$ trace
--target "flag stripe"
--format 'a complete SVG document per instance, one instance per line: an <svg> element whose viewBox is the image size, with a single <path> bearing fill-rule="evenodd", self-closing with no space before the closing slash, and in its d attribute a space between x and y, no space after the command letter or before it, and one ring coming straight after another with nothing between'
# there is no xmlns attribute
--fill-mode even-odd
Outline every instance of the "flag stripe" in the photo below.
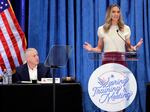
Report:
<svg viewBox="0 0 150 112"><path fill-rule="evenodd" d="M15 68L14 60L13 60L9 47L5 38L3 34L1 28L0 31L0 37L2 44L4 47L4 49L7 55L9 62L11 62L10 64L12 71L13 69L14 68Z"/></svg>
<svg viewBox="0 0 150 112"><path fill-rule="evenodd" d="M13 42L12 44L13 40L12 42L7 31L8 24L6 24L7 22L7 20L4 13L2 15L1 13L0 20L0 26L2 30L1 31L3 34L0 35L4 36L4 39L0 41L2 41L2 44L6 45L3 43L7 43L8 47L8 48L15 63L15 65L19 65L18 60L16 57L17 57L15 51L13 47ZM9 56L8 54L7 56Z"/></svg>
<svg viewBox="0 0 150 112"><path fill-rule="evenodd" d="M10 27L17 41L17 42L21 56L22 60L23 63L24 59L24 53L23 53L26 49L26 40L25 35L20 26L18 23L18 22L14 14L13 9L12 11L10 7L8 10L10 15L8 16L11 16L6 18L9 18L9 21L8 21L10 25Z"/></svg>
<svg viewBox="0 0 150 112"><path fill-rule="evenodd" d="M6 9L4 12L6 12L1 14L4 22L5 19L4 25L5 23L6 28L10 38L11 44L12 42L13 48L12 47L13 50L11 51L14 51L13 54L15 53L16 56L17 54L17 58L15 59L19 59L14 62L19 61L19 64L17 63L16 67L17 66L20 64L22 64L22 61L19 48L18 49L18 45L15 37L10 27L11 26L13 26L9 23L7 22L11 22L10 15L9 17L9 13Z"/></svg>
<svg viewBox="0 0 150 112"><path fill-rule="evenodd" d="M0 76L4 75L3 74L3 72L1 66L0 67Z"/></svg>
<svg viewBox="0 0 150 112"><path fill-rule="evenodd" d="M22 42L21 40L22 43L21 44L24 51L26 50L26 42L25 35L20 26L18 23L18 22L12 10L10 9L12 8L8 8L8 10L12 19L14 24L17 31L18 34L19 32L20 37L18 38L21 38Z"/></svg>
<svg viewBox="0 0 150 112"><path fill-rule="evenodd" d="M0 59L1 64L3 61L4 63L0 65L2 65L6 68L11 68L10 65L7 55L4 49L4 45L3 47L1 40L0 42L0 51L2 59L1 61ZM3 70L4 70L4 69L3 68Z"/></svg>
<svg viewBox="0 0 150 112"><path fill-rule="evenodd" d="M6 66L4 65L4 61L0 53L0 58L1 62L0 63L0 67L2 70L6 69Z"/></svg>

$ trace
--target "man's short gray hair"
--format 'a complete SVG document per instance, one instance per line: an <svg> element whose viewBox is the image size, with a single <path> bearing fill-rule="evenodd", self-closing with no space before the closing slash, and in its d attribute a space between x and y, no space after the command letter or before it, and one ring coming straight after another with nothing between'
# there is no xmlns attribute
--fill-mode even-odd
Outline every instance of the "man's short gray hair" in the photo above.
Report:
<svg viewBox="0 0 150 112"><path fill-rule="evenodd" d="M27 58L30 52L33 51L38 51L34 48L27 48L25 52L25 58Z"/></svg>

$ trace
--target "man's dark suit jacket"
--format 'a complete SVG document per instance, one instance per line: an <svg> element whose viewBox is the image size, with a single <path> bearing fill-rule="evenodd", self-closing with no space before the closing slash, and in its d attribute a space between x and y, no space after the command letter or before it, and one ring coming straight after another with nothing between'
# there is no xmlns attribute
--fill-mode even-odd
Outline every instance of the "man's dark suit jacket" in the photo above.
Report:
<svg viewBox="0 0 150 112"><path fill-rule="evenodd" d="M16 72L17 73L13 74L13 79L12 77L13 82L28 81L30 81L28 68L27 64L24 64L18 67L16 67ZM41 78L49 78L50 76L50 69L49 68L44 66L44 64L40 64L42 63L38 64L37 68L37 72L38 80L41 80Z"/></svg>

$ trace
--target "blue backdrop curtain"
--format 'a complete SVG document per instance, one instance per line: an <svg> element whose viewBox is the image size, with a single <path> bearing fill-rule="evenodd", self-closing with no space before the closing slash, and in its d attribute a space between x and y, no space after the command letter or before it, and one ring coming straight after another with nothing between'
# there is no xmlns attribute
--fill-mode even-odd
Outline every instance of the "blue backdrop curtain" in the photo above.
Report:
<svg viewBox="0 0 150 112"><path fill-rule="evenodd" d="M51 46L56 44L59 45L72 45L72 51L71 56L68 63L66 67L59 70L60 77L69 76L75 76L77 81L80 82L82 87L83 105L84 112L102 112L102 110L98 109L92 102L89 97L88 92L88 81L93 71L100 65L98 61L89 60L87 52L83 48L83 43L86 41L90 43L96 47L98 38L97 35L97 30L98 26L104 24L106 9L109 5L113 3L117 3L121 8L123 15L124 20L126 24L130 26L132 32L131 37L131 41L134 45L141 37L144 39L144 43L138 51L140 55L138 62L129 62L129 67L135 76L138 86L138 90L137 95L134 101L126 110L126 112L147 112L145 107L146 103L146 83L150 81L150 50L149 52L150 44L149 34L150 26L150 0L35 0L11 0L14 9L21 26L25 32L28 41L28 47L33 47L38 50L41 62L44 62L45 59Z"/></svg>

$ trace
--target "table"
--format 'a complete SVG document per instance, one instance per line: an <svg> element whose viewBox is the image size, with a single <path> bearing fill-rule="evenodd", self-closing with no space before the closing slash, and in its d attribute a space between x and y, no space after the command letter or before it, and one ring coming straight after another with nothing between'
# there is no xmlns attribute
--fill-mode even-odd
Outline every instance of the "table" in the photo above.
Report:
<svg viewBox="0 0 150 112"><path fill-rule="evenodd" d="M0 85L0 98L1 96L0 103L0 112L23 112L21 111L30 112L34 112L38 111L45 112L53 112L53 84L12 84L8 85ZM63 83L59 84L56 84L55 87L55 108L55 112L83 112L82 105L82 100L81 87L79 83Z"/></svg>

